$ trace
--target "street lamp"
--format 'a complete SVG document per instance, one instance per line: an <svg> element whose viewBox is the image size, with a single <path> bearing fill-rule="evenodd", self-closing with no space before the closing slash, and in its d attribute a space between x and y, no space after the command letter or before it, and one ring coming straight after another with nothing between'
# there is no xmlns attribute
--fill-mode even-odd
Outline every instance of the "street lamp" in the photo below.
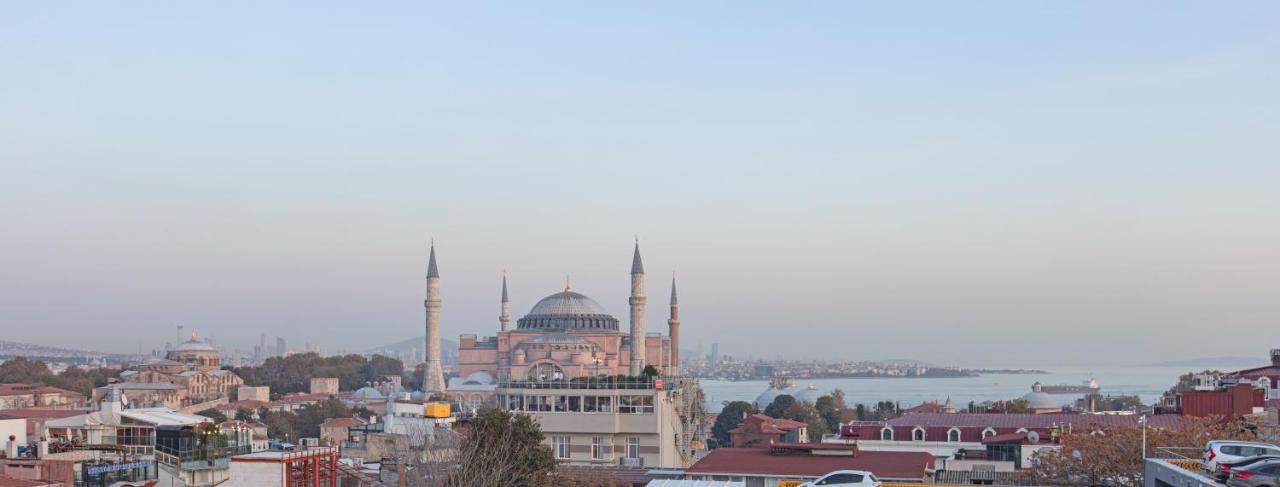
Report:
<svg viewBox="0 0 1280 487"><path fill-rule="evenodd" d="M1142 426L1142 459L1145 460L1147 456L1147 417L1145 414L1140 416L1138 421Z"/></svg>

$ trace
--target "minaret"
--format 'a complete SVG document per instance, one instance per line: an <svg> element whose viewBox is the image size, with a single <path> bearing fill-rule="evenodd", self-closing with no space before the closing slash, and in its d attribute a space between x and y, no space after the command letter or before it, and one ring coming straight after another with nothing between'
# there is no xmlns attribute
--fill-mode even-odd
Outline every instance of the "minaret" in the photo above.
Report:
<svg viewBox="0 0 1280 487"><path fill-rule="evenodd" d="M668 321L671 353L669 361L669 370L668 375L676 376L679 375L679 330L680 326L679 315L679 311L675 278L673 273L670 303L670 317Z"/></svg>
<svg viewBox="0 0 1280 487"><path fill-rule="evenodd" d="M641 375L645 366L646 348L645 305L646 299L644 293L644 272L637 240L634 251L631 273L631 294L628 300L630 307L630 332L631 336L630 359L630 375L635 376Z"/></svg>
<svg viewBox="0 0 1280 487"><path fill-rule="evenodd" d="M441 365L440 336L441 327L440 318L441 305L440 292L440 279L437 267L433 242L430 252L427 280L426 298L424 304L426 311L426 337L425 360L425 374L423 384L423 389L425 393L442 392L446 389Z"/></svg>
<svg viewBox="0 0 1280 487"><path fill-rule="evenodd" d="M504 270L502 282L501 305L501 314L499 318L500 324L500 331L509 331L511 322L510 315L510 306L508 297L507 282L507 278Z"/></svg>

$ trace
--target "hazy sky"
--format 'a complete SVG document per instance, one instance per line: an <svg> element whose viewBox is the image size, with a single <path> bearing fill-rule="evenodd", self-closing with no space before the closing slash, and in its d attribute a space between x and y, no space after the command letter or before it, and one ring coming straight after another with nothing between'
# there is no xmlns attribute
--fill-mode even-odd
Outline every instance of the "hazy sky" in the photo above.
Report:
<svg viewBox="0 0 1280 487"><path fill-rule="evenodd" d="M649 330L664 331L671 273L679 274L685 347L720 342L725 354L855 359L912 358L955 364L1038 364L1129 363L1223 354L1264 356L1280 326L1280 5L1272 2L642 2L529 2L452 5L337 3L10 2L0 13L0 339L119 351L159 348L179 323L231 345L248 345L262 332L337 350L358 350L422 334L427 243L435 237L443 279L444 337L495 331L501 271L508 269L516 318L572 275L575 289L596 298L624 323L632 237L639 234L648 274Z"/></svg>

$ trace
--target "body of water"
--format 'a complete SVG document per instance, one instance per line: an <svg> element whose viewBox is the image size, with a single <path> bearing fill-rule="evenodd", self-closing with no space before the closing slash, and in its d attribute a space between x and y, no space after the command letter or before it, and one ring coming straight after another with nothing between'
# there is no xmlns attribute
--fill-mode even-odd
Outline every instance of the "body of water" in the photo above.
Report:
<svg viewBox="0 0 1280 487"><path fill-rule="evenodd" d="M811 385L825 393L837 388L845 391L846 403L851 406L858 403L870 405L886 400L898 401L904 409L928 401L945 401L949 396L957 409L964 409L970 401L976 402L1016 399L1031 391L1032 384L1038 381L1046 385L1070 384L1078 386L1092 377L1099 381L1102 394L1138 395L1145 404L1152 404L1164 392L1175 384L1179 375L1192 371L1196 367L1139 366L1114 366L1110 367L1068 367L1049 369L1047 374L995 374L958 378L870 378L798 379L793 381L793 385L802 387ZM769 387L768 381L730 381L703 379L701 383L710 410L718 411L723 401L740 400L750 402ZM1064 394L1054 396L1065 406L1081 396Z"/></svg>

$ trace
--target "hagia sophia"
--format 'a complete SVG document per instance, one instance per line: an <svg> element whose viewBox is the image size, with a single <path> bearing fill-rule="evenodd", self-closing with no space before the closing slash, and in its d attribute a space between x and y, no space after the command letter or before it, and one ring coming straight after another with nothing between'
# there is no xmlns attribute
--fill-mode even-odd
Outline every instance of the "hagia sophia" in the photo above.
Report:
<svg viewBox="0 0 1280 487"><path fill-rule="evenodd" d="M620 329L620 322L595 300L574 290L567 279L564 289L542 299L512 327L506 280L503 276L499 328L495 336L461 335L459 342L459 374L461 381L456 379L446 386L440 361L440 278L433 244L429 257L425 305L426 311L427 349L424 392L442 392L459 382L477 385L488 385L502 379L524 379L531 380L564 379L602 375L641 375L646 365L652 365L664 375L678 375L679 325L678 302L673 278L667 336L646 331L644 268L637 242L633 254L630 274L629 329Z"/></svg>

